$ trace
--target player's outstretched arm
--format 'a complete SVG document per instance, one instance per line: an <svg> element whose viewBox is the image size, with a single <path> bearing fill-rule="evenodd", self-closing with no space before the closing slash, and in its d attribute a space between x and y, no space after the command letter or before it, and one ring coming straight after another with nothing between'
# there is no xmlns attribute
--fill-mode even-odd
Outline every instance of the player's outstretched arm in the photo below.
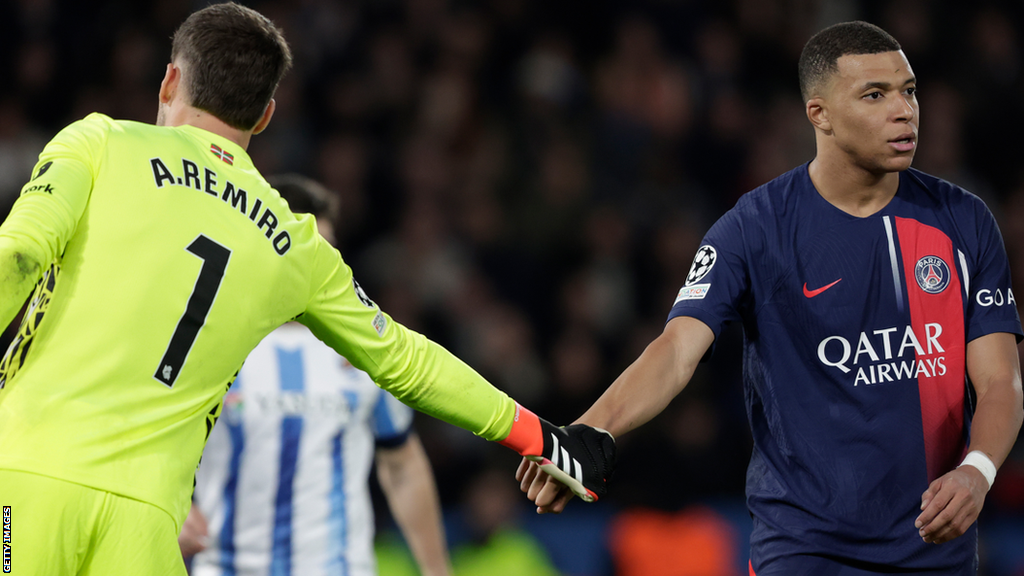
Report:
<svg viewBox="0 0 1024 576"><path fill-rule="evenodd" d="M923 540L932 543L946 542L962 535L977 519L996 471L1006 458L1016 439L1024 416L1020 370L1015 336L1007 333L994 333L972 340L967 347L967 370L977 394L977 407L972 421L969 454L963 465L933 481L922 497L922 511L915 523Z"/></svg>
<svg viewBox="0 0 1024 576"><path fill-rule="evenodd" d="M668 404L689 382L697 365L714 340L714 335L710 328L699 320L689 317L677 317L668 322L662 334L651 343L639 358L622 373L586 413L577 420L577 424L585 424L603 429L617 437L647 422L662 411ZM561 512L572 495L564 486L531 462L524 460L517 471L516 477L520 482L521 489L538 507L538 513Z"/></svg>
<svg viewBox="0 0 1024 576"><path fill-rule="evenodd" d="M381 448L376 451L378 479L391 511L410 548L423 576L450 576L451 570L444 530L441 520L441 511L433 473L427 456L417 435L413 434L401 445L394 448Z"/></svg>
<svg viewBox="0 0 1024 576"><path fill-rule="evenodd" d="M593 500L601 495L613 461L614 441L607 433L585 426L558 428L530 413L484 379L481 375L436 343L396 322L367 297L353 280L351 270L341 259L339 253L324 242L317 256L309 304L298 320L356 367L368 373L375 383L406 405L492 441L498 441L524 456L534 458L554 474L560 477L582 497Z"/></svg>

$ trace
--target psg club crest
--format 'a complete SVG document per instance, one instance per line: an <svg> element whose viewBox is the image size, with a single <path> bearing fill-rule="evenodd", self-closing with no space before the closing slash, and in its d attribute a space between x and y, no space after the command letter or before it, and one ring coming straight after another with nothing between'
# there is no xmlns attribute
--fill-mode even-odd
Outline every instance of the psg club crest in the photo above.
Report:
<svg viewBox="0 0 1024 576"><path fill-rule="evenodd" d="M689 286L699 281L707 275L714 265L717 259L717 252L711 245L702 245L697 252L686 279L685 285Z"/></svg>
<svg viewBox="0 0 1024 576"><path fill-rule="evenodd" d="M930 294L936 294L941 292L948 286L950 278L950 270L947 264L940 258L936 256L925 256L918 260L915 269L915 277L921 289Z"/></svg>

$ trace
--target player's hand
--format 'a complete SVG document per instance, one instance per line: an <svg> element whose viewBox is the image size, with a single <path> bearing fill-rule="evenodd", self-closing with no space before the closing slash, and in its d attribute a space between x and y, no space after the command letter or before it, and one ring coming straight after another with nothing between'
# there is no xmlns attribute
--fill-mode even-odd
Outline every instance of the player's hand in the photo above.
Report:
<svg viewBox="0 0 1024 576"><path fill-rule="evenodd" d="M607 480L613 470L615 454L615 444L611 434L603 430L580 424L559 428L540 418L544 435L544 453L535 455L522 454L529 460L538 464L540 469L549 476L558 481L586 502L596 501L607 493ZM551 487L540 492L546 496L555 490Z"/></svg>
<svg viewBox="0 0 1024 576"><path fill-rule="evenodd" d="M527 494L528 498L536 504L538 514L553 513L557 514L562 512L567 504L574 496L573 492L564 485L541 470L540 466L536 463L524 458L517 471L516 478L520 483L521 491Z"/></svg>
<svg viewBox="0 0 1024 576"><path fill-rule="evenodd" d="M527 409L517 405L515 420L508 437L500 442L516 451L529 460L538 464L541 470L558 480L584 501L592 502L607 494L606 481L613 471L615 455L615 441L607 431L580 424L560 428L538 417Z"/></svg>
<svg viewBox="0 0 1024 576"><path fill-rule="evenodd" d="M190 509L188 516L183 524L181 533L178 538L179 546L181 550L183 557L187 558L205 550L208 544L208 532L207 521L197 506L193 503Z"/></svg>
<svg viewBox="0 0 1024 576"><path fill-rule="evenodd" d="M922 511L915 523L924 542L939 544L963 535L976 520L983 506L989 486L985 476L974 466L966 465L953 470L932 482L928 489L922 496Z"/></svg>

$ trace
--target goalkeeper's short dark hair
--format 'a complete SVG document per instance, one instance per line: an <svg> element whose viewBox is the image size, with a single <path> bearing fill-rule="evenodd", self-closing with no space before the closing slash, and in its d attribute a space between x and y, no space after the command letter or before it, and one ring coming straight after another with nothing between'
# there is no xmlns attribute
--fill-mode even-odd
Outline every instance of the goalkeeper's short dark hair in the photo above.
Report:
<svg viewBox="0 0 1024 576"><path fill-rule="evenodd" d="M811 37L805 45L799 59L798 70L801 93L805 103L817 94L816 93L838 69L837 59L846 55L874 54L902 50L898 41L880 27L863 21L853 21L836 24L828 27Z"/></svg>
<svg viewBox="0 0 1024 576"><path fill-rule="evenodd" d="M289 206L293 213L306 213L311 214L315 217L333 219L338 202L337 196L317 181L297 174L284 174L266 178L272 187L276 189Z"/></svg>
<svg viewBox="0 0 1024 576"><path fill-rule="evenodd" d="M259 12L232 2L210 5L192 14L182 23L173 36L171 53L172 61L180 60L184 67L183 83L192 106L209 113L238 130L252 130L259 122L281 79L292 63L291 53L280 29Z"/></svg>

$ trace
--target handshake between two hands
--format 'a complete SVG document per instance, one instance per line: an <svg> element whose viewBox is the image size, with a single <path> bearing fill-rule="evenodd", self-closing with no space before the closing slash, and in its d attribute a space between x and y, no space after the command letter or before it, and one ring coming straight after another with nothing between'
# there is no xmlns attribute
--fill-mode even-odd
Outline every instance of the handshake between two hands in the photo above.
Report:
<svg viewBox="0 0 1024 576"><path fill-rule="evenodd" d="M500 443L525 456L516 473L521 489L537 506L538 513L560 513L574 494L587 502L595 501L607 494L607 482L614 468L615 456L615 442L611 434L604 430L580 424L563 427L557 427L518 405L515 420L509 436Z"/></svg>

